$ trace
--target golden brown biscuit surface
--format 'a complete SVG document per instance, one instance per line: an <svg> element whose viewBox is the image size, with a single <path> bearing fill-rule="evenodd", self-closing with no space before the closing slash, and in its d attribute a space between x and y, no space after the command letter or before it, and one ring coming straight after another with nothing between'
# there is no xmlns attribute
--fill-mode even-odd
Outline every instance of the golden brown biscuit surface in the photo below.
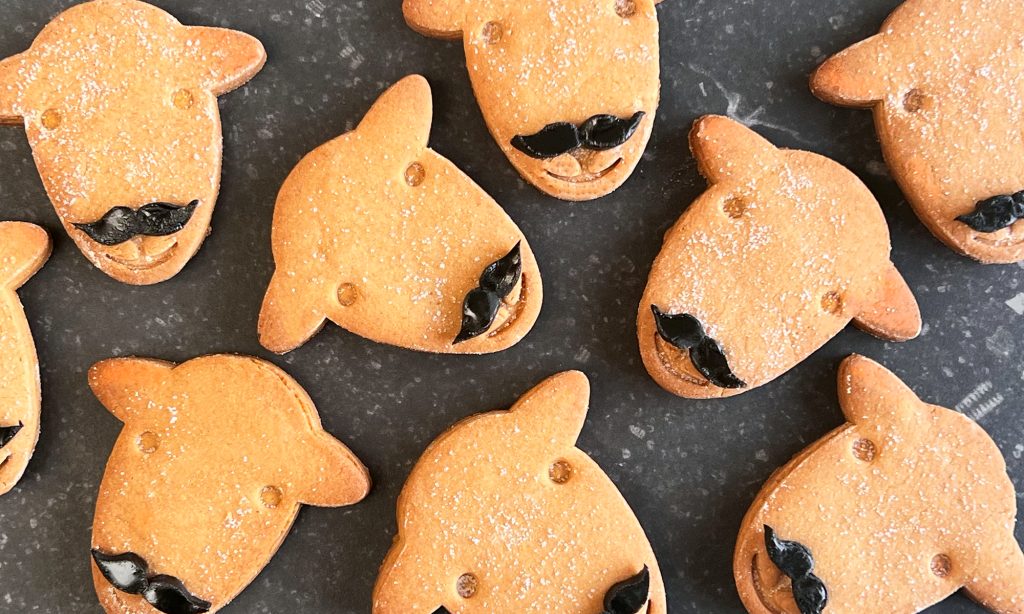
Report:
<svg viewBox="0 0 1024 614"><path fill-rule="evenodd" d="M180 580L191 594L210 603L210 612L219 610L253 580L283 542L302 504L340 507L360 501L371 486L366 469L346 447L323 430L316 410L306 392L285 372L261 360L242 356L220 355L198 358L177 366L156 360L132 358L104 360L90 370L89 383L97 397L124 425L107 464L97 501L92 540L93 549L106 556L133 553L146 561L149 575L166 574ZM142 596L119 590L101 574L94 561L93 576L100 602L108 613L150 613L155 611Z"/></svg>
<svg viewBox="0 0 1024 614"><path fill-rule="evenodd" d="M182 269L206 237L219 188L222 156L221 126L216 97L243 84L260 70L266 60L263 47L255 38L239 32L217 28L185 26L160 9L136 0L93 0L67 9L44 28L29 50L0 62L0 123L23 123L45 188L66 230L89 260L108 275L128 284L152 284L168 279ZM115 206L136 210L152 202L183 206L198 200L198 204L182 230L163 236L138 235L115 245L103 245L74 225L100 222Z"/></svg>
<svg viewBox="0 0 1024 614"><path fill-rule="evenodd" d="M566 372L549 378L524 395L510 410L480 414L459 422L429 446L414 468L398 499L398 536L383 565L374 592L373 613L432 614L442 607L454 614L474 612L511 612L599 614L608 588L648 567L650 575L649 603L643 613L666 614L665 593L657 562L641 526L613 483L593 460L574 445L587 415L589 382L581 372Z"/></svg>
<svg viewBox="0 0 1024 614"><path fill-rule="evenodd" d="M710 116L697 120L689 139L701 172L711 184L666 234L664 245L653 266L638 312L638 337L644 364L654 379L672 394L694 398L729 396L766 383L795 366L853 321L861 328L888 340L915 338L922 324L916 300L889 259L889 232L881 210L869 190L852 173L830 159L805 151L781 150L742 125L725 117ZM689 352L667 342L657 331L652 306L670 315L690 314L701 323L707 336L718 343L732 372L746 387L729 388L714 384L696 368Z"/></svg>
<svg viewBox="0 0 1024 614"><path fill-rule="evenodd" d="M431 88L421 76L410 76L396 83L379 98L356 129L317 148L300 161L282 186L275 209L272 239L276 270L265 297L259 320L260 342L271 351L286 352L298 347L315 334L327 319L350 331L376 341L423 351L446 353L482 353L499 351L515 344L533 327L541 308L542 288L537 262L524 235L497 203L451 162L427 147L432 118ZM464 298L479 285L483 271L519 244L521 255L521 279L509 293L485 334L455 344L462 327Z"/></svg>
<svg viewBox="0 0 1024 614"><path fill-rule="evenodd" d="M403 9L407 23L414 29L428 36L463 39L469 72L476 97L493 137L523 177L542 191L565 200L590 200L613 192L632 174L648 142L658 105L660 88L658 22L655 6L661 0L404 0ZM513 146L514 137L534 135L550 125L566 122L580 128L591 116L610 115L624 120L640 112L645 114L634 134L623 144L606 149L579 147L549 158L534 158Z"/></svg>
<svg viewBox="0 0 1024 614"><path fill-rule="evenodd" d="M744 519L735 552L734 573L741 599L751 614L799 614L791 581L768 555L765 534L769 527L778 538L800 544L810 551L814 574L827 590L826 613L884 612L914 614L936 603L963 587L980 604L1000 614L1024 613L1024 555L1014 538L1016 495L998 447L978 425L957 412L924 403L894 375L869 359L854 355L843 362L839 375L839 398L848 423L822 438L772 475Z"/></svg>
<svg viewBox="0 0 1024 614"><path fill-rule="evenodd" d="M48 234L41 228L32 224L17 222L0 222L0 495L9 492L24 474L39 437L41 397L39 366L32 335L16 290L41 268L49 256L51 244Z"/></svg>
<svg viewBox="0 0 1024 614"><path fill-rule="evenodd" d="M815 73L810 84L815 95L833 104L874 109L877 130L888 166L919 217L938 238L958 252L988 263L1006 263L1024 260L1024 225L1018 222L993 232L979 232L956 218L974 211L977 203L995 196L1016 194L1024 190L1024 47L1021 43L1024 15L1019 0L908 0L885 21L880 33L847 49L825 62Z"/></svg>

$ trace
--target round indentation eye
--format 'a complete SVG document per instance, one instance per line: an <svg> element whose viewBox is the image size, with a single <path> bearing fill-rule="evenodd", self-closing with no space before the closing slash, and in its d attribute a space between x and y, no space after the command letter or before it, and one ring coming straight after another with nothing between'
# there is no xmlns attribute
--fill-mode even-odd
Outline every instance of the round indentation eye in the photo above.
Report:
<svg viewBox="0 0 1024 614"><path fill-rule="evenodd" d="M573 467L569 462L563 459L553 462L549 469L549 477L551 481L557 484L565 484L570 480L573 474Z"/></svg>
<svg viewBox="0 0 1024 614"><path fill-rule="evenodd" d="M159 447L159 437L154 432L146 431L140 434L137 439L137 445L140 451L146 454L153 454Z"/></svg>
<svg viewBox="0 0 1024 614"><path fill-rule="evenodd" d="M407 184L414 187L421 185L425 178L425 168L418 162L414 162L408 166L405 172L405 179Z"/></svg>
<svg viewBox="0 0 1024 614"><path fill-rule="evenodd" d="M928 98L926 94L920 90L915 88L910 90L905 96L903 102L904 109L908 112L915 113L923 110L928 102Z"/></svg>
<svg viewBox="0 0 1024 614"><path fill-rule="evenodd" d="M340 305L346 307L353 305L358 298L359 293L357 288L354 284L348 283L344 283L339 286L337 292L337 298Z"/></svg>
<svg viewBox="0 0 1024 614"><path fill-rule="evenodd" d="M934 575L940 578L948 577L952 570L952 562L948 555L942 554L938 554L931 559L930 568Z"/></svg>
<svg viewBox="0 0 1024 614"><path fill-rule="evenodd" d="M618 15L623 18L628 18L635 15L637 9L635 0L615 0L615 10Z"/></svg>
<svg viewBox="0 0 1024 614"><path fill-rule="evenodd" d="M59 127L62 122L62 118L60 112L55 109L51 108L43 112L41 119L42 125L49 130L53 130Z"/></svg>
<svg viewBox="0 0 1024 614"><path fill-rule="evenodd" d="M824 293L821 300L821 306L823 310L834 315L838 315L842 313L844 306L843 298L841 293L837 291L829 291Z"/></svg>
<svg viewBox="0 0 1024 614"><path fill-rule="evenodd" d="M471 573L463 573L457 580L456 585L456 589L461 598L467 599L472 597L477 593L479 583L477 577Z"/></svg>
<svg viewBox="0 0 1024 614"><path fill-rule="evenodd" d="M854 442L852 449L853 455L859 460L866 462L871 462L877 457L877 448L872 440L865 438L860 438Z"/></svg>
<svg viewBox="0 0 1024 614"><path fill-rule="evenodd" d="M173 103L175 107L184 110L190 109L194 103L194 97L190 90L186 89L178 89L173 96Z"/></svg>
<svg viewBox="0 0 1024 614"><path fill-rule="evenodd" d="M748 207L746 201L740 197L731 197L723 204L723 210L731 219L740 219L745 213Z"/></svg>
<svg viewBox="0 0 1024 614"><path fill-rule="evenodd" d="M272 485L268 485L263 488L260 493L260 499L262 504L269 509L273 509L279 506L283 498L283 494L280 488Z"/></svg>
<svg viewBox="0 0 1024 614"><path fill-rule="evenodd" d="M502 40L504 33L501 24L495 21L488 21L483 26L481 30L481 36L483 41L487 44L497 44Z"/></svg>

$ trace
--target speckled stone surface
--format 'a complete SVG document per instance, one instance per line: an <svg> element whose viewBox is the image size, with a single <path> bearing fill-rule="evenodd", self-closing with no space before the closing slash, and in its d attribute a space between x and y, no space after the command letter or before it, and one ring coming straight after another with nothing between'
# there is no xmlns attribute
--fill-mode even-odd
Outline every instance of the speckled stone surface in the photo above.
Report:
<svg viewBox="0 0 1024 614"><path fill-rule="evenodd" d="M120 425L94 398L85 383L88 366L106 357L134 354L180 361L201 354L226 351L256 354L283 366L309 390L327 427L368 464L376 486L364 503L340 510L305 508L277 557L224 612L369 612L372 583L395 530L394 501L421 449L447 426L470 413L507 406L545 376L571 367L585 371L594 385L590 415L579 444L610 474L645 525L662 566L673 612L743 612L732 582L731 557L740 519L768 475L806 445L842 422L833 382L840 359L853 351L878 359L926 399L977 418L1002 449L1018 491L1024 490L1024 424L1020 399L1024 383L1024 275L1019 265L982 267L942 247L915 218L884 168L869 113L829 107L810 96L807 75L826 56L876 31L898 0L667 0L661 5L663 102L648 151L631 181L610 197L586 204L559 203L523 183L490 138L470 90L461 45L423 38L404 26L399 0L160 0L156 3L188 24L224 25L254 34L266 44L270 63L248 86L221 99L225 132L224 184L210 239L177 278L155 287L135 288L117 283L89 265L61 230L36 173L22 129L0 126L0 218L38 222L55 236L53 259L21 292L39 348L44 392L42 437L22 484L0 499L0 612L99 612L88 573L90 526L98 483ZM384 87L412 71L425 75L434 87L436 111L432 147L458 164L505 206L530 239L543 271L547 302L533 333L510 351L486 357L438 357L377 345L330 326L304 347L283 358L269 356L256 341L259 304L272 271L270 222L277 189L302 154L353 126ZM828 154L859 174L880 199L892 229L895 261L918 296L926 325L920 340L886 344L851 328L781 379L735 399L691 402L664 393L646 374L639 359L634 324L638 300L663 233L705 186L687 149L686 136L695 117L722 112L750 125L778 144ZM0 57L22 51L67 0L4 0L0 5ZM930 612L982 612L965 598L955 596Z"/></svg>

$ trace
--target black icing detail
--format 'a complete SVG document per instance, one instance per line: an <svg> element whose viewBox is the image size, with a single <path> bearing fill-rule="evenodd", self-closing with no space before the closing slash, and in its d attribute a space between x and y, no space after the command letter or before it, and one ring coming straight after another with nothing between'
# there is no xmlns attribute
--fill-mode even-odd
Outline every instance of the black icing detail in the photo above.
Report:
<svg viewBox="0 0 1024 614"><path fill-rule="evenodd" d="M604 614L638 614L649 601L650 585L650 573L646 564L638 574L614 584L606 593L604 600Z"/></svg>
<svg viewBox="0 0 1024 614"><path fill-rule="evenodd" d="M19 421L18 425L15 425L0 427L0 448L5 447L18 433L23 427L23 423Z"/></svg>
<svg viewBox="0 0 1024 614"><path fill-rule="evenodd" d="M494 322L503 299L507 297L519 281L522 273L521 252L521 243L517 243L507 255L486 267L480 277L479 286L468 292L464 300L461 330L452 344L457 344L480 335L487 331Z"/></svg>
<svg viewBox="0 0 1024 614"><path fill-rule="evenodd" d="M443 606L441 606L431 614L451 614L449 610L448 610Z"/></svg>
<svg viewBox="0 0 1024 614"><path fill-rule="evenodd" d="M730 389L744 388L748 385L738 378L732 371L723 350L717 341L707 335L701 322L695 317L689 314L672 315L663 313L655 304L651 306L659 336L668 343L681 350L688 351L691 361L697 370L713 384L719 387Z"/></svg>
<svg viewBox="0 0 1024 614"><path fill-rule="evenodd" d="M821 614L828 602L828 591L823 582L813 574L814 562L811 551L805 546L797 542L779 539L772 528L765 525L764 530L766 550L770 559L791 581L794 598L801 614Z"/></svg>
<svg viewBox="0 0 1024 614"><path fill-rule="evenodd" d="M978 202L974 212L956 218L976 231L987 233L995 232L1010 226L1020 219L1024 218L1024 190L1011 195L1000 195Z"/></svg>
<svg viewBox="0 0 1024 614"><path fill-rule="evenodd" d="M538 159L554 158L580 148L598 151L608 150L622 145L634 135L645 115L642 110L629 117L621 118L607 114L596 115L583 122L579 127L567 122L551 123L533 135L516 135L511 142L513 147L531 157Z"/></svg>
<svg viewBox="0 0 1024 614"><path fill-rule="evenodd" d="M110 209L100 220L90 223L74 223L75 227L83 232L96 242L106 246L114 246L125 242L137 236L167 236L181 231L191 219L200 201L195 200L187 205L181 206L159 202L147 204L136 210L121 206Z"/></svg>
<svg viewBox="0 0 1024 614"><path fill-rule="evenodd" d="M141 596L156 609L167 614L200 614L210 610L211 603L193 595L178 578L167 575L149 575L149 568L147 562L137 554L131 552L109 555L94 548L91 553L99 571L110 584L122 592Z"/></svg>

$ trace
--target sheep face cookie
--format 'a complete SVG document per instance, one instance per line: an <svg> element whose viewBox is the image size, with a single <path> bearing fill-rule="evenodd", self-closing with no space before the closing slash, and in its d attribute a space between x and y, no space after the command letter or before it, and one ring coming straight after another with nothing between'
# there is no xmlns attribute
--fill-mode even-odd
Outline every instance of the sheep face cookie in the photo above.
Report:
<svg viewBox="0 0 1024 614"><path fill-rule="evenodd" d="M535 258L519 228L487 194L452 163L427 147L432 118L431 91L423 77L409 76L393 86L378 99L356 130L330 141L306 156L290 174L279 193L274 216L272 238L276 270L264 300L259 322L260 341L269 350L283 353L298 347L315 334L327 319L350 331L376 341L418 350L442 353L483 353L503 350L517 343L534 325L542 302L541 279Z"/></svg>
<svg viewBox="0 0 1024 614"><path fill-rule="evenodd" d="M1024 47L1021 43L1024 19L1019 0L909 0L899 7L883 25L881 33L847 49L824 63L812 77L812 91L824 100L838 105L873 108L880 141L889 167L919 217L938 238L957 251L986 263L1006 263L1024 260L1024 224L1016 222L1024 216L1024 137L1020 128L1024 114Z"/></svg>
<svg viewBox="0 0 1024 614"><path fill-rule="evenodd" d="M15 222L2 222L0 226L0 495L8 493L22 477L39 437L41 396L38 360L30 329L18 297L15 291L40 269L49 256L51 248L50 238L44 230L31 224Z"/></svg>
<svg viewBox="0 0 1024 614"><path fill-rule="evenodd" d="M410 26L424 35L464 40L467 64L476 97L493 137L523 177L547 194L567 200L587 200L610 194L631 175L647 145L658 105L660 87L657 0L404 0L403 11Z"/></svg>
<svg viewBox="0 0 1024 614"><path fill-rule="evenodd" d="M694 202L665 237L663 249L655 261L638 313L639 344L646 368L659 384L676 395L693 398L727 397L768 382L797 365L851 322L884 339L903 340L917 336L922 323L914 297L890 260L889 234L883 214L869 190L851 172L825 157L804 151L780 150L744 126L723 117L711 116L699 119L690 135L691 148L711 188Z"/></svg>
<svg viewBox="0 0 1024 614"><path fill-rule="evenodd" d="M371 486L366 469L345 446L323 430L314 405L303 389L282 370L252 357L220 355L194 359L178 366L154 360L129 358L102 361L91 368L88 381L99 400L125 424L108 461L98 496L92 536L93 579L102 607L111 614L146 613L189 614L218 611L255 578L284 540L302 504L340 507L360 501Z"/></svg>
<svg viewBox="0 0 1024 614"><path fill-rule="evenodd" d="M998 447L978 425L957 412L924 403L895 376L871 360L854 355L843 362L839 376L839 398L848 423L818 441L772 475L744 519L735 552L734 573L741 599L751 614L796 614L862 612L915 613L939 602L961 588L982 605L1000 614L1024 613L1024 555L1014 537L1016 495Z"/></svg>
<svg viewBox="0 0 1024 614"><path fill-rule="evenodd" d="M259 41L238 31L182 25L164 11L136 0L92 0L65 11L44 28L29 50L0 62L0 123L24 123L43 184L66 230L92 264L117 280L132 284L151 284L166 280L180 271L206 238L220 183L222 141L217 96L240 86L260 70L266 57Z"/></svg>
<svg viewBox="0 0 1024 614"><path fill-rule="evenodd" d="M581 372L567 372L551 377L523 396L510 411L487 412L459 422L430 446L413 469L398 500L399 533L383 565L373 595L373 614L420 614L506 612L605 614L666 614L665 591L655 557L640 524L608 476L575 443L586 419L590 384Z"/></svg>

